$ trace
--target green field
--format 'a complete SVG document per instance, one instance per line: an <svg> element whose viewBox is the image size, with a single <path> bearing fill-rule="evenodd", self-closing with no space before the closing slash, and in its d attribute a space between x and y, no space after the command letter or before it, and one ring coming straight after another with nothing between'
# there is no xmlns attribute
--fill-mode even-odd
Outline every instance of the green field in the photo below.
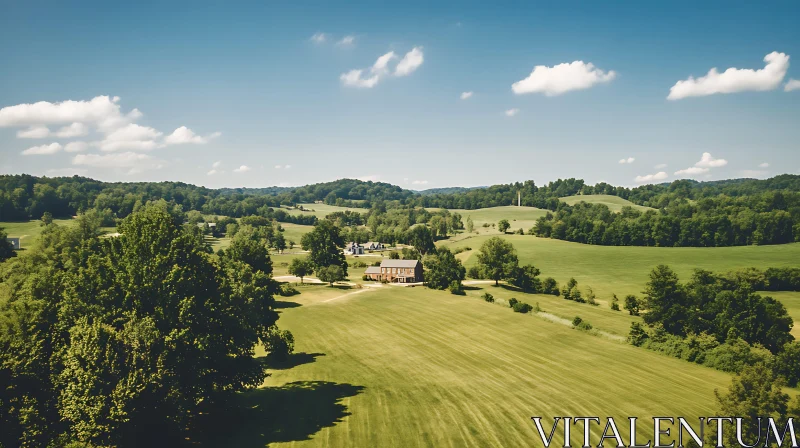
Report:
<svg viewBox="0 0 800 448"><path fill-rule="evenodd" d="M701 268L717 272L722 272L749 267L759 268L796 266L800 265L800 243L768 246L748 246L713 248L695 248L689 247L677 248L629 247L587 245L560 240L541 238L525 235L506 235L507 239L515 246L522 264L531 263L540 269L543 277L552 276L562 284L572 277L578 280L580 289L591 285L600 300L607 300L614 294L621 298L628 294L640 294L652 268L659 264L666 264L673 268L683 280L688 280L694 268ZM459 255L468 267L476 263L475 253L489 236L476 236L455 241L444 240L438 243L452 248L469 246L472 250Z"/></svg>
<svg viewBox="0 0 800 448"><path fill-rule="evenodd" d="M359 208L342 207L320 203L303 203L305 204L297 204L306 210L302 211L294 208L284 208L288 213L296 215L314 215L321 219L331 213L339 211L355 211L361 213L365 213L369 209Z"/></svg>
<svg viewBox="0 0 800 448"><path fill-rule="evenodd" d="M0 222L0 225L5 231L9 237L20 237L21 248L26 249L31 247L42 232L41 220L33 220L25 222ZM73 219L54 219L53 222L59 225L73 225L76 221ZM100 229L105 232L110 232L114 229L105 227Z"/></svg>
<svg viewBox="0 0 800 448"><path fill-rule="evenodd" d="M351 294L328 287L302 287L303 294L282 301L280 327L292 330L296 339L296 353L287 365L275 366L263 389L242 394L239 408L213 418L223 428L207 446L373 446L388 447L445 446L531 446L539 444L530 416L564 415L643 416L642 436L652 437L651 415L709 416L715 409L714 388L726 388L731 378L726 374L577 330L536 316L518 314L501 305L487 303L476 297L482 290L471 290L466 298L424 288L387 287ZM495 293L504 294L492 286L485 287ZM322 300L317 296L327 290Z"/></svg>
<svg viewBox="0 0 800 448"><path fill-rule="evenodd" d="M448 209L452 213L458 213L462 215L462 220L466 221L467 217L471 217L476 229L481 233L499 233L481 228L484 223L491 224L495 224L502 219L508 220L510 224L510 231L514 231L520 228L527 232L530 228L534 226L537 219L547 213L548 211L534 207L501 206L495 207L471 210L459 209ZM429 211L435 211L441 209L435 208L428 208Z"/></svg>
<svg viewBox="0 0 800 448"><path fill-rule="evenodd" d="M625 206L630 206L635 209L643 211L650 210L653 208L638 205L617 196L609 195L577 195L575 196L562 197L560 200L570 205L576 204L580 202L604 204L610 208L614 212L619 212Z"/></svg>

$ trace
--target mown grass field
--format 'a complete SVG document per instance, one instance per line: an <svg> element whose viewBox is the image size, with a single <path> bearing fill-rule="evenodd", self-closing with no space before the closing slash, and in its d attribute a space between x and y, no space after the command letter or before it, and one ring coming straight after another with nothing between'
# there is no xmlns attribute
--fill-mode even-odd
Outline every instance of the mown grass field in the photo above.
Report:
<svg viewBox="0 0 800 448"><path fill-rule="evenodd" d="M26 249L31 247L42 232L41 220L32 220L24 222L0 222L0 225L5 231L9 237L20 237L21 248ZM71 226L77 222L73 219L54 219L53 222L59 225L64 225ZM113 232L113 227L104 227L100 229L105 232Z"/></svg>
<svg viewBox="0 0 800 448"><path fill-rule="evenodd" d="M642 211L650 210L653 208L638 205L617 196L609 195L577 195L559 198L562 201L570 205L576 204L580 202L605 204L607 206L614 212L619 212L625 206L630 206L635 209Z"/></svg>
<svg viewBox="0 0 800 448"><path fill-rule="evenodd" d="M343 296L339 291L330 292L322 301L315 297L328 287L303 287L301 294L281 301L280 326L295 333L296 353L288 363L274 366L264 388L241 395L240 408L213 419L224 422L207 446L259 446L328 447L351 446L408 447L426 446L473 447L540 446L530 416L578 415L626 417L630 415L643 417L641 436L652 437L651 415L701 416L715 411L714 388L726 388L731 378L727 374L590 334L536 316L518 314L499 304L491 304L475 297L483 291L475 289L466 297L420 287L408 288L390 286ZM497 288L480 285L499 295ZM594 427L595 437L602 429Z"/></svg>
<svg viewBox="0 0 800 448"><path fill-rule="evenodd" d="M534 207L501 206L495 207L471 210L459 209L448 209L452 213L458 213L462 215L462 219L465 223L468 216L472 219L476 229L481 233L500 233L498 232L489 232L481 227L484 224L495 224L502 219L507 219L510 224L510 231L514 231L521 228L526 232L534 226L536 220L547 213L548 211ZM437 208L427 208L432 211L441 210Z"/></svg>
<svg viewBox="0 0 800 448"><path fill-rule="evenodd" d="M691 248L621 247L588 245L525 235L505 235L507 239L514 245L523 264L531 263L540 269L543 277L552 276L562 285L572 276L577 280L581 289L591 285L600 300L609 300L614 293L621 299L627 294L640 294L651 270L659 264L665 264L674 269L682 280L688 280L694 269L699 268L720 272L749 267L783 267L800 265L800 243L768 246L749 246L714 248ZM480 247L490 236L482 235L455 241L443 240L438 243L453 248L469 246L472 250L458 255L468 268L477 262L475 254Z"/></svg>
<svg viewBox="0 0 800 448"><path fill-rule="evenodd" d="M800 292L778 291L768 291L760 293L765 296L770 296L783 303L795 323L793 328L792 333L797 340L800 340Z"/></svg>
<svg viewBox="0 0 800 448"><path fill-rule="evenodd" d="M341 207L332 205L312 203L307 203L303 204L297 204L306 209L302 211L298 209L292 208L291 209L285 208L285 210L291 214L300 215L314 215L321 219L331 213L339 211L345 211L349 210L361 213L367 212L369 209L359 208Z"/></svg>

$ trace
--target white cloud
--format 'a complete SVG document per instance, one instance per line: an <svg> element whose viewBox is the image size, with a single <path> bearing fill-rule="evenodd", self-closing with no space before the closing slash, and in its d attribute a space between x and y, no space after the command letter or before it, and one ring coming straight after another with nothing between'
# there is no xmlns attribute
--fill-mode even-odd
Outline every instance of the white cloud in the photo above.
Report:
<svg viewBox="0 0 800 448"><path fill-rule="evenodd" d="M695 167L709 168L713 168L725 166L728 162L724 159L717 159L711 156L711 154L707 152L704 152L701 157L701 160L696 163Z"/></svg>
<svg viewBox="0 0 800 448"><path fill-rule="evenodd" d="M591 63L585 63L581 61L575 61L571 63L563 63L550 67L540 65L535 67L528 77L511 85L514 94L543 93L547 96L556 96L574 90L587 89L599 83L611 82L616 76L616 72L612 71L605 72L597 68Z"/></svg>
<svg viewBox="0 0 800 448"><path fill-rule="evenodd" d="M658 169L662 169L667 167L667 164L663 163L657 165L653 168Z"/></svg>
<svg viewBox="0 0 800 448"><path fill-rule="evenodd" d="M342 46L350 46L354 44L355 40L355 36L349 35L344 37L336 43L339 45Z"/></svg>
<svg viewBox="0 0 800 448"><path fill-rule="evenodd" d="M636 176L634 180L638 183L645 183L663 180L667 178L668 174L663 171L652 174L642 175Z"/></svg>
<svg viewBox="0 0 800 448"><path fill-rule="evenodd" d="M695 176L701 174L708 173L710 168L696 167L691 167L684 169L676 171L673 175L680 176L686 175L689 176Z"/></svg>
<svg viewBox="0 0 800 448"><path fill-rule="evenodd" d="M87 135L89 131L88 127L84 124L79 122L75 122L67 126L60 128L54 135L61 138L70 138L83 136Z"/></svg>
<svg viewBox="0 0 800 448"><path fill-rule="evenodd" d="M758 165L760 166L758 167L763 168L767 168L771 165L769 163L765 162Z"/></svg>
<svg viewBox="0 0 800 448"><path fill-rule="evenodd" d="M289 164L285 165L285 169L290 169L291 167L291 165L287 165Z"/></svg>
<svg viewBox="0 0 800 448"><path fill-rule="evenodd" d="M398 64L394 72L395 76L405 76L414 72L424 61L424 56L421 47L415 47L410 51L408 52Z"/></svg>
<svg viewBox="0 0 800 448"><path fill-rule="evenodd" d="M630 157L626 158L620 159L618 163L621 164L630 164L634 162L635 160L635 158L633 157Z"/></svg>
<svg viewBox="0 0 800 448"><path fill-rule="evenodd" d="M212 169L206 173L208 174L206 175L213 175L217 173L218 171L216 169Z"/></svg>
<svg viewBox="0 0 800 448"><path fill-rule="evenodd" d="M789 79L789 81L785 84L784 89L785 92L789 92L795 90L800 89L800 80L793 79Z"/></svg>
<svg viewBox="0 0 800 448"><path fill-rule="evenodd" d="M378 82L379 78L376 74L368 78L362 78L363 70L355 69L343 74L339 76L341 81L345 86L357 87L362 88L371 88L375 86Z"/></svg>
<svg viewBox="0 0 800 448"><path fill-rule="evenodd" d="M165 143L169 145L184 144L207 144L211 139L221 136L220 132L213 133L205 137L197 135L190 129L185 126L181 126L173 131L174 132L165 138Z"/></svg>
<svg viewBox="0 0 800 448"><path fill-rule="evenodd" d="M104 169L119 168L126 169L128 174L132 174L147 170L158 169L163 168L165 163L147 154L131 152L121 152L123 153L105 154L79 154L75 156L72 161L72 165L80 165Z"/></svg>
<svg viewBox="0 0 800 448"><path fill-rule="evenodd" d="M310 39L314 42L318 44L324 43L327 39L327 35L325 33L319 32L313 35Z"/></svg>
<svg viewBox="0 0 800 448"><path fill-rule="evenodd" d="M274 169L290 169L291 167L291 165L287 165L289 164L285 165L275 165Z"/></svg>
<svg viewBox="0 0 800 448"><path fill-rule="evenodd" d="M724 93L733 93L747 91L764 91L776 89L781 83L789 66L789 56L783 53L773 52L764 57L765 67L757 70L747 69L728 68L725 72L719 73L716 68L712 68L705 77L695 78L691 76L687 79L679 81L671 88L667 100L677 100L689 97L702 96Z"/></svg>
<svg viewBox="0 0 800 448"><path fill-rule="evenodd" d="M143 126L134 123L130 123L107 134L104 140L92 144L101 150L109 152L122 150L147 151L154 149L162 145L155 141L164 134L151 127Z"/></svg>
<svg viewBox="0 0 800 448"><path fill-rule="evenodd" d="M505 115L509 117L512 117L516 115L520 112L520 109L516 108L512 108L505 111Z"/></svg>
<svg viewBox="0 0 800 448"><path fill-rule="evenodd" d="M460 97L463 101L464 100L471 98L473 96L473 92L471 91L467 91L469 92L465 92L461 93Z"/></svg>
<svg viewBox="0 0 800 448"><path fill-rule="evenodd" d="M118 119L122 117L118 103L120 97L98 96L89 101L75 101L71 100L55 103L43 101L31 104L22 104L0 108L0 127L21 126L30 126L76 122L101 124L111 119ZM135 110L138 113L133 115L137 118L142 114Z"/></svg>
<svg viewBox="0 0 800 448"><path fill-rule="evenodd" d="M217 161L212 164L212 168L218 168L220 167L222 162L221 161Z"/></svg>
<svg viewBox="0 0 800 448"><path fill-rule="evenodd" d="M64 148L65 152L82 152L88 149L88 144L86 142L80 141L74 141L76 142L71 142L66 144Z"/></svg>
<svg viewBox="0 0 800 448"><path fill-rule="evenodd" d="M371 68L371 73L379 76L388 73L387 67L390 61L396 58L396 54L392 51L391 51L383 55L378 58Z"/></svg>
<svg viewBox="0 0 800 448"><path fill-rule="evenodd" d="M234 172L241 173L246 172L251 170L251 168L246 165L241 165L240 167L233 170Z"/></svg>
<svg viewBox="0 0 800 448"><path fill-rule="evenodd" d="M413 183L411 184L416 185L424 185L428 184L428 181L426 180L415 180L411 182Z"/></svg>
<svg viewBox="0 0 800 448"><path fill-rule="evenodd" d="M23 139L39 139L48 137L50 134L50 130L46 126L38 125L30 126L29 128L17 131L17 137Z"/></svg>
<svg viewBox="0 0 800 448"><path fill-rule="evenodd" d="M56 142L50 144L31 147L24 150L21 154L24 155L48 155L53 154L62 150L62 145Z"/></svg>

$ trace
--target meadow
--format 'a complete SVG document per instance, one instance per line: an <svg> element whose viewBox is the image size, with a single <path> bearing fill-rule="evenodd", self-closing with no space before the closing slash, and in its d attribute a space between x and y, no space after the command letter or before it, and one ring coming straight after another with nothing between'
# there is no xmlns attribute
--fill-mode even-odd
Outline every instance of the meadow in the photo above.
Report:
<svg viewBox="0 0 800 448"><path fill-rule="evenodd" d="M321 203L304 203L297 206L302 206L304 210L300 210L296 208L283 208L289 213L295 215L314 215L321 219L334 212L341 211L355 211L360 213L364 213L368 211L368 209L360 208L343 207Z"/></svg>
<svg viewBox="0 0 800 448"><path fill-rule="evenodd" d="M651 415L709 416L715 410L714 389L728 387L730 375L555 323L538 316L517 314L499 303L490 304L478 298L484 288L499 297L510 293L500 288L482 285L471 287L466 297L420 287L387 286L353 294L325 286L301 286L302 294L280 301L280 326L295 333L296 353L284 364L269 364L271 375L261 389L241 394L239 405L219 416L210 416L221 429L210 435L204 446L281 446L304 447L327 446L457 447L500 446L529 446L540 443L530 416L544 416L547 423L555 415L601 415L623 419L630 415L643 417L641 435L652 437ZM515 296L531 303L542 298L514 292ZM593 427L593 435L598 436L602 428ZM596 317L581 313L590 323ZM622 313L616 313L621 320L629 319Z"/></svg>
<svg viewBox="0 0 800 448"><path fill-rule="evenodd" d="M711 248L682 247L678 248L605 246L589 245L526 235L504 235L517 250L521 265L531 263L540 269L543 277L554 277L561 285L572 276L577 280L581 289L591 285L600 300L609 300L614 293L621 299L628 294L640 295L651 270L659 264L667 264L683 279L687 281L696 267L716 272L722 272L749 267L759 268L797 266L800 259L800 243L764 246L746 246ZM452 249L468 246L471 250L458 255L468 268L477 263L476 251L491 235L478 235L462 234L458 240L442 240L437 243Z"/></svg>
<svg viewBox="0 0 800 448"><path fill-rule="evenodd" d="M0 228L3 228L8 237L16 237L20 238L21 249L26 249L31 247L42 232L41 220L29 220L31 221L13 222L0 222ZM71 219L54 219L53 222L59 225L63 225L70 226L75 224L77 220ZM114 232L114 227L103 227L100 231L107 232Z"/></svg>
<svg viewBox="0 0 800 448"><path fill-rule="evenodd" d="M611 195L577 195L573 196L561 197L560 200L570 205L574 205L580 202L583 202L595 204L603 204L609 207L612 212L619 212L625 206L629 206L639 211L654 210L652 208L635 204L625 199Z"/></svg>
<svg viewBox="0 0 800 448"><path fill-rule="evenodd" d="M483 224L495 224L502 219L508 220L510 224L510 231L515 231L521 229L526 232L535 225L536 220L540 217L546 215L547 211L534 207L501 206L495 207L471 210L459 209L448 209L452 213L458 213L462 215L462 221L466 222L467 216L472 219L476 230L486 233L490 232L489 230L482 228ZM436 211L441 209L435 208L428 208L429 211Z"/></svg>

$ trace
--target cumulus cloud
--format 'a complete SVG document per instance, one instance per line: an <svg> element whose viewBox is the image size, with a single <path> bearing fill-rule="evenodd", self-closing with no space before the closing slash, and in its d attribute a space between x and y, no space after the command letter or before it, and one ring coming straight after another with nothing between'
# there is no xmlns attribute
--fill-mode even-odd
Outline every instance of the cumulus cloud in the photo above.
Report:
<svg viewBox="0 0 800 448"><path fill-rule="evenodd" d="M581 61L576 61L569 63L563 63L550 67L542 65L536 66L528 77L512 84L512 89L515 94L543 93L547 96L554 96L575 90L587 89L597 84L609 82L615 78L617 73L612 70L607 72L597 68L591 63L585 63Z"/></svg>
<svg viewBox="0 0 800 448"><path fill-rule="evenodd" d="M60 128L54 135L61 138L70 138L83 136L87 135L89 131L88 127L84 124L79 122L75 122L67 126Z"/></svg>
<svg viewBox="0 0 800 448"><path fill-rule="evenodd" d="M233 170L234 172L241 173L246 172L251 170L251 168L246 165L241 165L240 167Z"/></svg>
<svg viewBox="0 0 800 448"><path fill-rule="evenodd" d="M396 67L394 74L397 76L406 76L414 72L424 61L424 56L421 47L415 47L406 54Z"/></svg>
<svg viewBox="0 0 800 448"><path fill-rule="evenodd" d="M21 152L22 155L48 155L53 154L62 150L62 145L56 142L50 144L30 147Z"/></svg>
<svg viewBox="0 0 800 448"><path fill-rule="evenodd" d="M690 167L685 169L679 170L674 173L674 175L679 176L696 176L700 174L708 173L710 168L706 168L694 166L695 167Z"/></svg>
<svg viewBox="0 0 800 448"><path fill-rule="evenodd" d="M790 79L789 80L786 84L785 83L784 90L785 92L789 92L795 90L800 89L800 80Z"/></svg>
<svg viewBox="0 0 800 448"><path fill-rule="evenodd" d="M701 157L701 160L696 163L695 167L709 168L713 168L725 166L728 162L724 159L717 159L713 157L710 153L704 152Z"/></svg>
<svg viewBox="0 0 800 448"><path fill-rule="evenodd" d="M747 91L764 91L776 89L782 82L789 66L789 56L784 53L772 52L764 57L765 67L759 70L730 68L720 73L713 67L706 76L678 81L671 89L667 99L672 100L677 100L689 97L702 96L724 93L733 93Z"/></svg>
<svg viewBox="0 0 800 448"><path fill-rule="evenodd" d="M326 42L327 38L327 34L320 32L313 34L310 39L312 42L320 44Z"/></svg>
<svg viewBox="0 0 800 448"><path fill-rule="evenodd" d="M207 172L207 175L213 175L217 173L218 171L216 169L212 169Z"/></svg>
<svg viewBox="0 0 800 448"><path fill-rule="evenodd" d="M339 45L342 46L350 46L354 44L355 40L355 36L349 35L344 37L336 43Z"/></svg>
<svg viewBox="0 0 800 448"><path fill-rule="evenodd" d="M758 165L760 166L758 167L763 168L767 168L771 165L769 163L765 162Z"/></svg>
<svg viewBox="0 0 800 448"><path fill-rule="evenodd" d="M88 123L101 124L112 118L119 118L123 116L120 110L119 97L98 96L88 101L75 101L71 100L53 103L45 101L29 104L22 104L4 107L0 111L0 127L23 126L31 126L67 123Z"/></svg>
<svg viewBox="0 0 800 448"><path fill-rule="evenodd" d="M657 165L653 168L658 169L662 169L667 167L667 164L663 163Z"/></svg>
<svg viewBox="0 0 800 448"><path fill-rule="evenodd" d="M665 171L661 171L653 174L641 175L635 177L634 181L638 183L645 183L664 180L669 176Z"/></svg>
<svg viewBox="0 0 800 448"><path fill-rule="evenodd" d="M64 152L82 152L88 149L89 145L85 142L81 141L71 142L66 144L64 148Z"/></svg>
<svg viewBox="0 0 800 448"><path fill-rule="evenodd" d="M218 168L220 167L222 162L221 161L217 161L212 164L212 168Z"/></svg>
<svg viewBox="0 0 800 448"><path fill-rule="evenodd" d="M355 69L343 74L340 77L341 82L346 86L364 88L371 88L377 85L379 78L376 74L367 78L362 77L363 70Z"/></svg>
<svg viewBox="0 0 800 448"><path fill-rule="evenodd" d="M48 137L50 135L50 131L48 127L40 125L31 126L26 129L19 130L16 134L18 138L25 139L39 139Z"/></svg>
<svg viewBox="0 0 800 448"><path fill-rule="evenodd" d="M461 93L460 97L463 101L464 100L471 98L473 96L473 92L472 91L469 91Z"/></svg>
<svg viewBox="0 0 800 448"><path fill-rule="evenodd" d="M369 69L368 71L364 69L354 69L340 75L340 80L344 86L363 88L371 88L378 84L380 80L385 78L392 74L396 77L400 77L409 75L419 67L423 61L423 55L420 47L415 47L404 56L397 64L392 72L389 66L391 62L397 59L397 55L392 51L381 55Z"/></svg>
<svg viewBox="0 0 800 448"><path fill-rule="evenodd" d="M104 140L92 143L102 151L107 151L107 152L123 150L148 151L156 148L161 145L156 140L164 134L151 127L143 126L134 123L130 123L107 134Z"/></svg>
<svg viewBox="0 0 800 448"><path fill-rule="evenodd" d="M181 126L173 131L173 133L166 137L164 141L167 145L186 144L192 143L193 144L206 144L212 139L219 137L222 134L219 132L215 132L205 137L197 135L190 129L185 126Z"/></svg>
<svg viewBox="0 0 800 448"><path fill-rule="evenodd" d="M516 115L520 112L520 109L516 108L512 108L505 111L505 115L509 117L512 117Z"/></svg>
<svg viewBox="0 0 800 448"><path fill-rule="evenodd" d="M620 159L618 163L621 164L630 164L634 162L635 160L635 158L633 157L630 157L626 158Z"/></svg>

